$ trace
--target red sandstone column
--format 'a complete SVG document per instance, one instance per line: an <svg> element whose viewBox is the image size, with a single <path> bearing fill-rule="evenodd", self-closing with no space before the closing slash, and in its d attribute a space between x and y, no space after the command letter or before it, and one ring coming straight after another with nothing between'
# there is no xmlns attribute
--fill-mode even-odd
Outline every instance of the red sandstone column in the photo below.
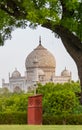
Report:
<svg viewBox="0 0 82 130"><path fill-rule="evenodd" d="M35 96L30 96L28 99L28 124L33 125L41 125L42 123L42 95L33 95Z"/></svg>

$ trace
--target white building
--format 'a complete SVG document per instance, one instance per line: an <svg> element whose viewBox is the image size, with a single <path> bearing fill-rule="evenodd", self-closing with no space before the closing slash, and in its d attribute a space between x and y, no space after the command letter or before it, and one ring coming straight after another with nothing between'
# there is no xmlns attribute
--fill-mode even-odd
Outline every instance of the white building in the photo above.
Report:
<svg viewBox="0 0 82 130"><path fill-rule="evenodd" d="M69 82L71 79L71 72L65 68L61 73L60 77L55 75L56 63L55 57L45 48L42 46L41 41L40 39L39 44L27 57L25 62L26 70L25 75L23 76L21 76L21 74L16 68L15 71L10 75L9 76L9 83L5 83L5 81L3 78L2 83L2 87L8 88L10 92L18 92L23 91L27 92L28 90L33 89L35 83L36 85L36 82L39 82L43 84L44 84L48 82L60 83Z"/></svg>

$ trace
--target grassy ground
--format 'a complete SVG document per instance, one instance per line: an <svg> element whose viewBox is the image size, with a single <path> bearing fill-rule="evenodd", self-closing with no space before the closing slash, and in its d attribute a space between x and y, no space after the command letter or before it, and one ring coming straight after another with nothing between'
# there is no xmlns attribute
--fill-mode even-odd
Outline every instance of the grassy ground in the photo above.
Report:
<svg viewBox="0 0 82 130"><path fill-rule="evenodd" d="M0 125L0 130L82 130L82 126L80 125L74 126L76 125L44 125L40 126L42 125L37 126L23 125Z"/></svg>

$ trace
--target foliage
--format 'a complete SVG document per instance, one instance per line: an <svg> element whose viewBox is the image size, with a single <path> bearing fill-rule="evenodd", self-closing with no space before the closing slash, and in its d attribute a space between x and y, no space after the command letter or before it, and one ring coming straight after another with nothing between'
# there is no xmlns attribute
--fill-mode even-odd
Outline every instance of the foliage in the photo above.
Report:
<svg viewBox="0 0 82 130"><path fill-rule="evenodd" d="M0 124L24 124L22 125L27 124L27 113L25 112L10 112L12 113L8 112L2 113L0 111ZM43 115L43 125L62 125L63 123L63 118L62 117L58 115L59 116L55 115L56 116L52 115L54 116L48 115ZM82 114L79 114L75 115L77 114L73 115L75 114L66 116L66 124L69 125L82 125Z"/></svg>
<svg viewBox="0 0 82 130"><path fill-rule="evenodd" d="M56 114L61 113L61 109L60 108L62 108L62 112L65 112L61 114L64 114L67 110L68 113L73 112L77 114L81 113L82 111L81 107L78 103L78 95L76 95L76 93L80 93L80 87L79 83L75 82L77 83L72 82L70 83L60 84L48 83L45 85L38 84L39 88L38 86L37 91L38 94L42 94L43 96L43 113L46 114L53 114L53 112L56 116ZM1 89L0 92L0 111L3 112L14 112L21 111L19 112L26 111L27 111L28 100L28 96L32 95L32 92L31 94L29 93L24 94L26 93L22 93L24 92L18 94L14 93L9 93L9 91L5 89ZM65 109L64 107L66 106L69 105L69 107ZM60 111L60 113L58 111L58 107Z"/></svg>
<svg viewBox="0 0 82 130"><path fill-rule="evenodd" d="M42 94L43 96L43 123L46 124L58 124L59 121L59 124L62 124L65 119L66 123L70 124L69 120L71 119L69 118L73 119L73 123L74 121L76 125L76 120L75 120L69 115L71 115L75 114L75 118L79 116L82 112L82 106L80 105L79 104L79 99L77 94L75 94L80 92L80 86L78 82L72 82L68 83L60 84L48 83L44 85L38 84L37 93L38 94ZM15 116L17 119L16 120L15 124L16 123L21 124L19 123L18 123L18 119L21 115L21 114L25 115L21 112L27 113L28 100L28 96L32 95L32 93L26 93L26 94L22 92L23 93L16 94L18 93L13 93L13 94L8 92L8 90L6 90L2 89L4 90L0 90L0 110L1 114L0 115L0 120L2 117L2 121L6 119L9 115L9 119L6 123L10 122L12 125L12 121L13 123L15 119ZM77 124L81 124L81 122L77 120ZM16 116L17 115L12 113L18 113L18 118ZM25 117L23 121L25 122L25 118L26 119ZM22 123L22 118L21 121ZM3 117L4 115L4 119Z"/></svg>
<svg viewBox="0 0 82 130"><path fill-rule="evenodd" d="M81 10L82 2L79 0L44 0L24 0L10 0L12 1L6 0L0 0L0 35L0 45L3 45L5 40L9 38L11 38L11 33L14 29L18 27L22 27L24 28L28 25L27 23L29 20L30 24L29 26L34 27L32 26L40 25L44 26L45 23L47 25L47 23L49 20L52 27L51 28L52 31L55 31L54 27L61 24L63 26L67 28L76 35L82 40L82 8ZM49 28L49 26L46 26L47 27Z"/></svg>
<svg viewBox="0 0 82 130"><path fill-rule="evenodd" d="M37 90L37 93L41 93L43 96L43 109L44 115L60 115L64 117L65 117L70 114L77 113L75 114L81 113L81 109L78 109L82 107L79 104L79 100L77 94L76 96L76 92L80 92L80 87L79 83L75 83L71 82L72 83L56 84L52 83L48 83L45 85L43 85L39 84L39 86Z"/></svg>
<svg viewBox="0 0 82 130"><path fill-rule="evenodd" d="M75 107L74 108L73 110L74 114L81 114L82 112L82 105L78 105Z"/></svg>
<svg viewBox="0 0 82 130"><path fill-rule="evenodd" d="M55 125L62 125L63 123L63 118L60 116L55 115L57 116L52 115L54 116L48 115L43 115L43 124L45 125L49 124L47 125L52 125L50 124ZM82 125L82 114L78 114L77 116L76 114L74 115L75 114L66 116L66 124L69 125Z"/></svg>
<svg viewBox="0 0 82 130"><path fill-rule="evenodd" d="M27 122L27 113L25 112L7 112L3 113L5 112L1 113L0 111L0 124L26 124Z"/></svg>
<svg viewBox="0 0 82 130"><path fill-rule="evenodd" d="M56 91L48 95L47 101L46 104L48 107L48 112L47 109L45 110L48 114L53 115L53 114L56 115L60 115L64 117L68 116L67 115L72 113L73 112L73 108L74 108L76 104L74 103L76 103L75 98L75 94L73 92L64 90L62 91Z"/></svg>
<svg viewBox="0 0 82 130"><path fill-rule="evenodd" d="M56 84L52 83L48 83L44 85L38 84L39 88L38 86L37 93L41 93L44 94L42 95L47 94L47 92L52 92L53 91L67 89L65 90L70 90L76 93L76 92L80 92L80 86L79 82L72 82L74 81L62 84L58 83Z"/></svg>
<svg viewBox="0 0 82 130"><path fill-rule="evenodd" d="M28 101L28 96L32 95L31 94L27 94L21 93L19 94L12 94L8 96L5 96L5 95L1 97L0 98L0 112L18 112L16 111L20 112L18 111L22 112L25 111L26 113L27 109Z"/></svg>

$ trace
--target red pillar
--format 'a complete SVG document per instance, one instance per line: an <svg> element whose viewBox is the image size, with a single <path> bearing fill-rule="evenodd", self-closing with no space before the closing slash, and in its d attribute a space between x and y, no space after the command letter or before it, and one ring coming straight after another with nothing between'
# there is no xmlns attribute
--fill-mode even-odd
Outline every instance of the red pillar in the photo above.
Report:
<svg viewBox="0 0 82 130"><path fill-rule="evenodd" d="M41 125L42 123L42 95L37 95L33 96L30 96L28 99L28 124L33 125Z"/></svg>

